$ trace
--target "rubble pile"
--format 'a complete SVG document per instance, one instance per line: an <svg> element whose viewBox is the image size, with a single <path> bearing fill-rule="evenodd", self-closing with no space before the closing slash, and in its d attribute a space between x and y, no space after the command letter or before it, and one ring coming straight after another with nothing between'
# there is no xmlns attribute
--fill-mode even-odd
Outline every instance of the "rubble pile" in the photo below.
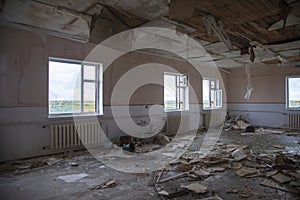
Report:
<svg viewBox="0 0 300 200"><path fill-rule="evenodd" d="M220 197L211 197L210 187L206 180L218 173L223 173L227 170L235 170L235 175L244 178L250 178L259 177L263 178L261 185L292 193L299 193L300 189L300 155L274 151L277 153L254 153L247 145L235 144L227 144L217 143L217 144L213 151L206 155L202 155L201 152L189 152L183 155L179 159L165 167L165 168L156 172L154 178L155 187L160 195L163 199L169 199L189 193L193 194L195 198L203 197L204 200L206 198L221 199ZM246 198L250 196L250 192L246 192L243 190L232 189L226 192L238 195L243 198Z"/></svg>

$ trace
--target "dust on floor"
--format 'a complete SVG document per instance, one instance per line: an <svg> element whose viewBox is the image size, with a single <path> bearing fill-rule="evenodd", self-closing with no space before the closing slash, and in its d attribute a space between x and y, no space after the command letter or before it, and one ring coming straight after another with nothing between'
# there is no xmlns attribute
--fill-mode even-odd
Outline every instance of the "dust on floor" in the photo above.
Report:
<svg viewBox="0 0 300 200"><path fill-rule="evenodd" d="M241 135L241 131L233 130L222 134L214 148L209 154L204 155L199 151L205 134L199 134L187 152L178 159L164 168L153 173L126 173L117 171L105 166L86 152L73 153L53 158L47 157L2 163L0 178L0 199L126 199L226 199L289 199L299 199L299 172L300 137L299 133L279 133L261 134Z"/></svg>

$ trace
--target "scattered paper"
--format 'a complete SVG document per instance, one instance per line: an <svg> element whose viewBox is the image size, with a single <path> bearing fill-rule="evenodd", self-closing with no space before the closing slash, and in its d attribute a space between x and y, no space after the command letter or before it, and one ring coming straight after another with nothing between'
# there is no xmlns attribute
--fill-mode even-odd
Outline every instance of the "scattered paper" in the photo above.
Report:
<svg viewBox="0 0 300 200"><path fill-rule="evenodd" d="M57 179L59 179L63 180L68 183L73 182L88 176L88 174L84 173L80 173L82 174L76 174L61 176L57 177Z"/></svg>
<svg viewBox="0 0 300 200"><path fill-rule="evenodd" d="M193 191L197 193L206 193L207 191L207 186L199 183L193 183L185 186L181 186L183 187Z"/></svg>

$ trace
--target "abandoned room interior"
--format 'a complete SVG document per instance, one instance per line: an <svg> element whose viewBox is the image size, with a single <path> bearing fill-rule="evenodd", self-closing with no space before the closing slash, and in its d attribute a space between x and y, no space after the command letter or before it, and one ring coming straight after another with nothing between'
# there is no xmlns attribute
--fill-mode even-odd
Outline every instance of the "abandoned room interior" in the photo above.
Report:
<svg viewBox="0 0 300 200"><path fill-rule="evenodd" d="M242 199L295 200L300 199L300 0L85 0L0 0L0 199L6 200L43 199L102 199L125 200L129 199L228 200Z"/></svg>

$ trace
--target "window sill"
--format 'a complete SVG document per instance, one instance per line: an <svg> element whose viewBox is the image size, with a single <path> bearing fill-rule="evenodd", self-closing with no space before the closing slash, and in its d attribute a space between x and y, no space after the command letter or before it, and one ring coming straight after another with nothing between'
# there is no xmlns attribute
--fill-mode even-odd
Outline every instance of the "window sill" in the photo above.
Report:
<svg viewBox="0 0 300 200"><path fill-rule="evenodd" d="M189 111L189 109L185 109L187 110L164 110L165 113L174 112L182 112Z"/></svg>
<svg viewBox="0 0 300 200"><path fill-rule="evenodd" d="M221 107L217 107L219 108L203 108L204 111L215 110L219 110L223 108Z"/></svg>
<svg viewBox="0 0 300 200"><path fill-rule="evenodd" d="M57 118L71 119L75 117L94 117L103 116L103 114L60 114L62 115L58 114L56 115L48 115L48 119L59 119Z"/></svg>

